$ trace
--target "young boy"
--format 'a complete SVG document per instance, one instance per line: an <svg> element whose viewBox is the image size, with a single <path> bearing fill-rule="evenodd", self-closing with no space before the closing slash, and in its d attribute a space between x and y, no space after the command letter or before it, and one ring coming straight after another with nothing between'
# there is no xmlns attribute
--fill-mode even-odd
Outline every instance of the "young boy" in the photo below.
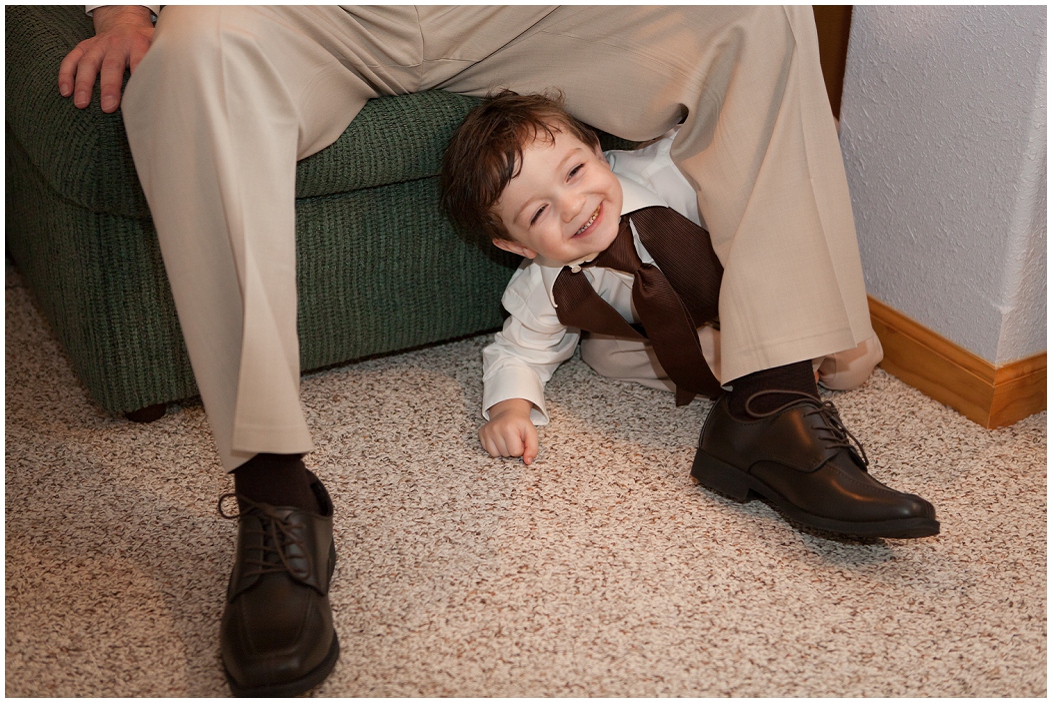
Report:
<svg viewBox="0 0 1052 703"><path fill-rule="evenodd" d="M650 205L669 206L697 224L700 220L694 191L668 155L675 131L639 150L601 152L597 135L562 110L558 102L545 97L502 93L470 114L451 141L444 170L445 208L465 232L473 233L480 241L524 257L524 262L509 283L502 303L511 314L494 343L484 351L484 416L488 421L479 432L483 447L493 456L521 456L528 465L538 453L536 426L549 422L542 389L558 365L571 357L582 334L560 323L549 291L561 268L592 260L616 237L620 216ZM600 373L664 390L675 390L647 343L592 335L582 341L582 356ZM817 364L819 380L827 387L839 389L855 388L865 380L883 356L879 341L875 336L854 350L833 355ZM631 322L631 275L610 269L591 269L588 274L595 289ZM719 331L708 324L698 330L703 354L719 379ZM502 189L498 184L502 174L508 181ZM464 191L478 198L469 203Z"/></svg>
<svg viewBox="0 0 1052 703"><path fill-rule="evenodd" d="M582 330L559 319L568 312L559 308L555 289L564 269L574 273L584 270L589 286L629 324L640 322L633 295L634 276L622 270L588 264L612 247L618 236L629 237L641 264L660 265L642 243L634 215L648 208L671 208L697 225L701 223L694 190L669 157L675 131L639 150L602 152L596 134L562 110L559 101L537 95L519 95L506 91L475 108L451 138L442 173L443 206L453 221L468 235L525 258L507 286L502 302L510 315L493 343L484 350L484 424L479 431L480 442L491 456L520 457L529 465L539 452L536 426L548 423L543 388L559 364L573 356ZM938 532L933 509L922 499L893 491L867 476L861 455L850 445L838 419L826 421L818 435L836 435L828 452L854 457L845 470L861 475L868 488L883 494L886 511L876 520L850 518L859 505L837 498L834 518L811 515L813 510L773 500L789 515L815 527L854 534L867 533L861 523L882 523L871 530L890 536L917 536ZM780 414L802 397L819 409L802 409L795 421L835 409L818 403L815 376L827 387L842 389L862 384L883 355L875 336L851 350L813 361L800 382L800 364L794 366L794 379L784 391L750 388L750 397L741 404L746 420ZM676 384L657 359L661 354L645 339L593 333L582 342L582 358L601 374L675 391ZM692 473L702 484L746 500L752 491L767 495L766 485L754 484L752 479L708 456L700 449ZM715 379L722 382L718 322L713 315L694 324L703 356ZM682 240L680 247L707 248L718 272L709 275L709 306L716 309L721 271L705 232ZM832 478L823 483L844 494L843 480ZM625 214L632 223L626 232L621 219ZM717 418L714 410L701 437Z"/></svg>

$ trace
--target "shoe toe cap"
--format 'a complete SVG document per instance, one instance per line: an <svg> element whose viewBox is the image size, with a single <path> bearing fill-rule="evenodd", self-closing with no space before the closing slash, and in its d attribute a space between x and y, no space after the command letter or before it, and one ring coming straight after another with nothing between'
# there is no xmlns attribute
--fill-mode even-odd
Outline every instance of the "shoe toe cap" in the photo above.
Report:
<svg viewBox="0 0 1052 703"><path fill-rule="evenodd" d="M298 680L314 669L327 657L335 635L326 598L302 586L279 594L254 593L255 588L240 595L228 605L221 623L221 650L223 662L228 674L241 688L250 689L279 685Z"/></svg>
<svg viewBox="0 0 1052 703"><path fill-rule="evenodd" d="M917 495L911 494L903 494L904 496L900 509L904 518L919 518L936 519L936 512L935 508L931 503Z"/></svg>

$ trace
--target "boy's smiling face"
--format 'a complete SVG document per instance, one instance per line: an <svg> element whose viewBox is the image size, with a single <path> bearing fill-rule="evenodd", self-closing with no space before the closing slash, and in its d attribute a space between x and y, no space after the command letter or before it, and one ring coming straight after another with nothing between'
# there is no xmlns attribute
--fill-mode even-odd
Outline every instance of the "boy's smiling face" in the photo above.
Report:
<svg viewBox="0 0 1052 703"><path fill-rule="evenodd" d="M568 264L590 259L611 245L618 232L623 196L620 184L601 152L554 125L554 143L543 133L523 148L521 170L511 180L494 207L512 240L495 239L493 243L500 248L532 259L539 255L555 264Z"/></svg>

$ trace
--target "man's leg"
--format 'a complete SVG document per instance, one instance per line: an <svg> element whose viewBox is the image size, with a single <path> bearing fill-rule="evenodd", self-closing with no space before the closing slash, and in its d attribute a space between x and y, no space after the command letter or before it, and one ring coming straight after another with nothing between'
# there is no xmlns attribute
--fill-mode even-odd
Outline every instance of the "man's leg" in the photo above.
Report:
<svg viewBox="0 0 1052 703"><path fill-rule="evenodd" d="M370 43L370 18L354 18L338 8L205 8L172 6L161 12L153 45L131 79L122 109L136 165L151 209L190 358L224 467L234 472L240 511L237 551L221 628L221 649L232 691L249 695L295 695L322 681L334 665L339 651L326 592L336 556L332 540L332 504L323 486L304 466L299 457L313 447L300 403L295 240L295 162L333 142L368 99L382 93L407 92L416 86L395 60L372 60L376 51L397 52L401 45L393 35L401 13L412 20L412 8L390 10L382 48Z"/></svg>
<svg viewBox="0 0 1052 703"><path fill-rule="evenodd" d="M810 360L854 348L873 336L841 154L818 60L817 38L810 7L598 8L561 7L495 55L455 75L438 86L479 95L497 84L522 92L557 88L565 91L567 108L577 117L604 130L635 140L657 137L682 120L683 125L672 147L673 158L698 191L699 208L725 270L720 300L722 378L733 390L712 412L703 431L693 475L710 487L727 490L743 500L762 493L794 518L809 525L852 534L917 537L938 532L933 508L920 498L888 489L868 476L863 452L853 446L832 406L820 403ZM807 427L788 451L778 453L790 426Z"/></svg>
<svg viewBox="0 0 1052 703"><path fill-rule="evenodd" d="M150 205L196 377L224 465L233 469L258 452L301 453L313 449L299 401L299 350L296 332L295 227L295 163L335 141L367 100L381 93L407 92L415 87L398 68L370 68L355 43L352 21L340 8L215 8L171 6L162 11L153 45L130 83L123 112L139 176Z"/></svg>
<svg viewBox="0 0 1052 703"><path fill-rule="evenodd" d="M410 93L426 87L422 72L431 67L432 46L455 47L436 63L461 67L491 54L552 10L538 7L472 8L455 22L436 21L424 42L415 7L211 8L173 6L162 11L153 45L128 86L123 112L136 165L151 208L191 362L224 466L235 472L235 485L242 505L237 554L222 630L223 657L234 692L294 694L323 677L334 662L335 644L327 602L307 607L312 589L324 594L332 558L320 543L305 571L263 575L248 566L261 558L273 567L278 554L270 542L258 545L258 534L280 524L293 530L328 520L314 532L331 536L331 504L321 485L298 459L313 446L299 402L299 368L296 314L294 215L295 162L331 144L371 96ZM296 609L324 615L316 623L297 620ZM241 640L243 631L250 631L256 650ZM307 644L296 644L297 632L307 634ZM443 8L426 10L439 21Z"/></svg>

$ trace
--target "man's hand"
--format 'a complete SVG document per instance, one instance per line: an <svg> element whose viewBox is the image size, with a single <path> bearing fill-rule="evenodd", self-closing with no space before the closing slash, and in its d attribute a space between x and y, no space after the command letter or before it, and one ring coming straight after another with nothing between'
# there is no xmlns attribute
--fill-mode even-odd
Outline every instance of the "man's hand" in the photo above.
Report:
<svg viewBox="0 0 1052 703"><path fill-rule="evenodd" d="M479 429L478 435L484 449L492 456L516 457L521 456L525 464L529 465L536 458L538 451L538 437L536 429L530 418L532 403L524 399L513 398L497 403L490 408L490 420Z"/></svg>
<svg viewBox="0 0 1052 703"><path fill-rule="evenodd" d="M127 67L133 72L151 45L154 31L149 8L141 6L105 6L94 9L93 16L96 35L79 43L61 62L58 78L60 94L65 97L73 96L74 105L79 108L88 107L96 77L100 79L101 94L100 103L103 112L112 113L119 107L124 72Z"/></svg>

